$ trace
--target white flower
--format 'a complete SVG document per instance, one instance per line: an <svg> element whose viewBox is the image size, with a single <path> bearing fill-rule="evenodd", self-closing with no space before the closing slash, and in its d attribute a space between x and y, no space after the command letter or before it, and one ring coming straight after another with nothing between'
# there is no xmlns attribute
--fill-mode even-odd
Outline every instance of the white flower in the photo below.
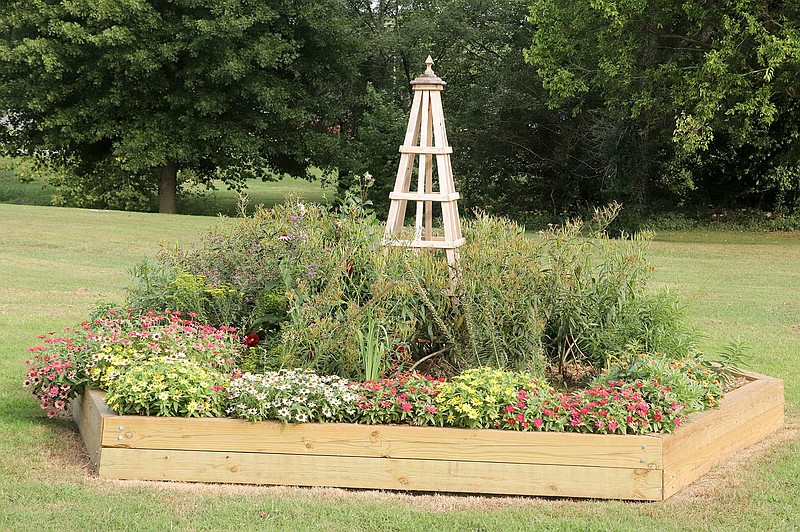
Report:
<svg viewBox="0 0 800 532"><path fill-rule="evenodd" d="M297 413L295 417L296 420L301 423L306 422L308 419L308 417L306 413Z"/></svg>

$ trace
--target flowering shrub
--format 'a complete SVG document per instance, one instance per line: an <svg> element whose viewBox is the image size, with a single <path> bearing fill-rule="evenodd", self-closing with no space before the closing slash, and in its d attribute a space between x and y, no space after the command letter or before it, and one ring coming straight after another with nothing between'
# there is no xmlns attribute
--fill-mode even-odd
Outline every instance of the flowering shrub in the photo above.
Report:
<svg viewBox="0 0 800 532"><path fill-rule="evenodd" d="M308 370L297 369L259 374L244 373L232 379L227 390L229 403L226 414L251 421L270 419L296 423L319 421L350 421L356 412L355 407L357 396L350 388L348 381L335 376L320 376Z"/></svg>
<svg viewBox="0 0 800 532"><path fill-rule="evenodd" d="M505 422L511 427L524 430L532 427L538 430L552 430L570 432L614 434L644 434L652 432L672 432L681 422L681 416L685 415L684 406L676 401L667 388L653 382L637 381L631 384L620 382L613 382L574 392L557 394L551 390L538 401L532 401L528 404L519 405L522 415L513 410ZM649 391L648 396L654 398L656 402L649 402L645 398L645 390Z"/></svg>
<svg viewBox="0 0 800 532"><path fill-rule="evenodd" d="M510 404L515 408L530 391L538 388L533 375L522 372L511 372L487 368L477 368L468 370L441 385L437 403L442 415L441 424L473 428L501 427L500 420L508 416Z"/></svg>
<svg viewBox="0 0 800 532"><path fill-rule="evenodd" d="M439 425L440 414L435 399L439 392L439 387L445 379L436 379L430 376L423 376L413 373L396 375L395 377L375 381L371 380L353 385L352 389L357 395L357 420L370 424L407 423L418 425Z"/></svg>
<svg viewBox="0 0 800 532"><path fill-rule="evenodd" d="M679 403L669 389L654 382L637 381L631 384L613 382L574 392L558 392L546 383L538 381L529 374L500 371L488 368L472 369L441 385L436 404L440 406L440 425L480 428L488 428L616 434L639 434L651 432L670 432L680 424L680 416L685 415L684 406ZM645 391L651 401L645 400Z"/></svg>
<svg viewBox="0 0 800 532"><path fill-rule="evenodd" d="M669 389L679 402L685 404L688 411L699 411L716 406L724 393L722 378L718 372L712 371L700 358L687 358L675 359L662 354L627 354L616 358L606 371L598 378L598 382L619 380L634 381L632 380L655 381ZM658 398L646 395L647 399L652 401Z"/></svg>
<svg viewBox="0 0 800 532"><path fill-rule="evenodd" d="M673 432L688 411L668 387L652 381L611 382L574 392L560 392L522 372L509 372L479 367L447 381L413 373L398 375L394 378L354 383L335 377L322 377L306 370L284 370L263 375L243 374L233 379L228 390L228 414L252 421L275 419L287 422L338 421L380 424L402 423L417 425L500 429L530 431L552 431L615 434L644 434L652 432Z"/></svg>
<svg viewBox="0 0 800 532"><path fill-rule="evenodd" d="M599 210L591 223L571 221L531 239L519 224L484 214L463 222L466 243L460 248L460 269L458 286L450 286L446 261L441 253L411 253L405 248L380 246L385 227L364 209L363 192L340 205L337 211L291 199L283 204L219 224L193 248L164 249L155 263L145 263L134 269L134 286L129 289L129 302L133 307L193 311L213 325L234 325L247 334L257 334L260 342L248 351L248 370L261 371L287 367L307 367L353 380L387 376L393 363L410 358L400 371L425 358L429 370L448 376L473 367L486 366L543 373L548 362L562 367L573 360L605 367L608 355L621 352L631 343L680 354L686 353L691 343L672 295L647 290L651 269L644 257L645 237L610 239L601 232L618 213L618 205ZM358 333L369 326L364 317L369 315L387 348L369 350L375 346L359 339ZM401 345L408 348L400 360L389 360ZM374 363L365 368L365 352ZM382 370L377 377L364 370Z"/></svg>
<svg viewBox="0 0 800 532"><path fill-rule="evenodd" d="M46 344L29 348L29 352L35 353L31 359L25 361L28 369L22 385L30 389L37 398L41 408L47 411L47 416L51 418L56 416L58 412L65 409L69 400L76 396L82 390L86 380L86 376L83 368L77 366L70 355L76 348L71 338L55 336L55 331L47 336L43 335L39 337Z"/></svg>
<svg viewBox="0 0 800 532"><path fill-rule="evenodd" d="M214 417L223 415L225 395L223 392L227 378L207 366L185 358L172 358L158 356L133 365L118 377L108 382L106 400L110 408L121 414L194 417Z"/></svg>
<svg viewBox="0 0 800 532"><path fill-rule="evenodd" d="M130 369L149 359L156 357L192 360L226 372L231 369L242 347L234 329L227 327L214 328L183 317L180 312L164 313L147 312L141 315L128 311L103 309L91 320L82 323L79 327L66 329L63 337L52 333L40 336L42 344L29 348L34 357L27 361L28 369L23 384L30 388L50 417L66 407L68 402L88 385L105 389Z"/></svg>
<svg viewBox="0 0 800 532"><path fill-rule="evenodd" d="M449 380L412 373L399 374L391 378L352 382L337 376L321 376L308 369L287 369L263 374L243 373L234 367L242 350L257 348L261 337L252 333L242 344L232 327L209 327L185 318L178 312L136 314L131 311L106 310L61 337L53 333L42 336L43 344L33 347L24 384L31 389L51 418L87 385L106 389L108 406L122 414L199 417L228 415L252 421L271 419L295 423L318 421L361 422L369 424L404 423L416 425L618 434L643 434L653 432L672 432L690 412L716 406L723 393L720 377L700 359L671 359L663 355L627 355L619 357L588 389L560 393L533 373L484 367L469 369Z"/></svg>

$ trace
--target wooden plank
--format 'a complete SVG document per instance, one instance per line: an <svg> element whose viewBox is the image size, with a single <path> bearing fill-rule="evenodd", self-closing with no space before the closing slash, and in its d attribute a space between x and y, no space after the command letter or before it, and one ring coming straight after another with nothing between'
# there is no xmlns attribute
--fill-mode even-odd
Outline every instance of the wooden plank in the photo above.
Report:
<svg viewBox="0 0 800 532"><path fill-rule="evenodd" d="M451 147L420 146L406 146L404 145L399 147L399 152L405 154L428 154L432 155L443 154L450 154L454 152Z"/></svg>
<svg viewBox="0 0 800 532"><path fill-rule="evenodd" d="M418 240L394 240L387 242L389 245L402 246L416 248L425 248L448 249L459 247L465 243L465 238L461 238L455 241L439 240L424 240L426 241Z"/></svg>
<svg viewBox="0 0 800 532"><path fill-rule="evenodd" d="M103 430L103 423L106 418L103 414L107 412L105 408L105 404L102 400L102 394L93 396L90 392L80 397L75 398L70 405L70 409L74 419L78 427L88 455L92 469L97 473L100 462L102 449L101 446L101 437Z"/></svg>
<svg viewBox="0 0 800 532"><path fill-rule="evenodd" d="M707 473L716 466L735 453L748 447L760 441L783 426L784 407L781 405L759 415L738 426L733 430L719 436L707 445L693 449L693 454L682 454L680 460L673 460L664 470L664 499L668 498Z"/></svg>
<svg viewBox="0 0 800 532"><path fill-rule="evenodd" d="M422 105L420 113L420 146L426 147L432 145L430 122L430 99L428 93L422 92ZM425 180L430 162L430 155L424 155L419 158L418 167L418 182L417 189L420 195L425 193ZM424 221L424 202L417 199L416 204L415 239L420 238L423 233Z"/></svg>
<svg viewBox="0 0 800 532"><path fill-rule="evenodd" d="M394 459L375 458L192 451L166 451L116 448L106 450L99 476L106 478L316 486L424 491L532 495L649 500L661 500L661 471L654 470L572 466Z"/></svg>
<svg viewBox="0 0 800 532"><path fill-rule="evenodd" d="M454 201L460 199L460 193L455 193L445 194L437 192L421 194L417 192L407 192L403 193L399 192L390 192L389 197L392 199L419 200L443 202L450 201Z"/></svg>
<svg viewBox="0 0 800 532"><path fill-rule="evenodd" d="M760 440L783 426L784 393L783 383L780 379L762 378L726 394L720 408L699 413L690 417L686 425L671 435L662 435L664 458L664 499L669 497L707 472L712 468L736 452Z"/></svg>
<svg viewBox="0 0 800 532"><path fill-rule="evenodd" d="M650 436L635 436L524 432L387 425L376 426L336 423L284 424L272 421L253 423L233 419L152 417L142 416L107 416L102 435L102 447L215 451L402 458L417 458L425 460L445 460L599 466L617 468L638 468L661 469L662 439Z"/></svg>

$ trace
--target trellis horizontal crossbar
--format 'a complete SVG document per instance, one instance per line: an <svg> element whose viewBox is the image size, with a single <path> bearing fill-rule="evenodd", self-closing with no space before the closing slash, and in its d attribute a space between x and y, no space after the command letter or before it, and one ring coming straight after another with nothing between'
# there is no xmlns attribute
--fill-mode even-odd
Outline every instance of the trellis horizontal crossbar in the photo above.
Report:
<svg viewBox="0 0 800 532"><path fill-rule="evenodd" d="M452 147L444 147L422 146L400 146L399 151L400 153L411 154L422 154L437 155L452 154L453 152Z"/></svg>
<svg viewBox="0 0 800 532"><path fill-rule="evenodd" d="M414 248L425 248L448 249L459 247L465 243L465 239L464 238L454 241L448 241L434 237L434 239L421 241L419 240L393 240L387 241L387 245L398 246L402 246Z"/></svg>
<svg viewBox="0 0 800 532"><path fill-rule="evenodd" d="M437 201L441 202L458 200L460 197L460 193L430 193L408 192L390 192L389 199L425 201Z"/></svg>

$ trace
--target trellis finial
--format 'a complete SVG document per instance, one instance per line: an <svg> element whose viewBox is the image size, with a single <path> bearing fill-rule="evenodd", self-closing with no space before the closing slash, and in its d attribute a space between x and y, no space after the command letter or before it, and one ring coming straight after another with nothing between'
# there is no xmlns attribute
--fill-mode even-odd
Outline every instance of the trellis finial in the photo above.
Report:
<svg viewBox="0 0 800 532"><path fill-rule="evenodd" d="M432 58L429 54L425 62L426 66L425 75L430 76L435 76L435 74L433 70L432 71L432 67L434 63Z"/></svg>

